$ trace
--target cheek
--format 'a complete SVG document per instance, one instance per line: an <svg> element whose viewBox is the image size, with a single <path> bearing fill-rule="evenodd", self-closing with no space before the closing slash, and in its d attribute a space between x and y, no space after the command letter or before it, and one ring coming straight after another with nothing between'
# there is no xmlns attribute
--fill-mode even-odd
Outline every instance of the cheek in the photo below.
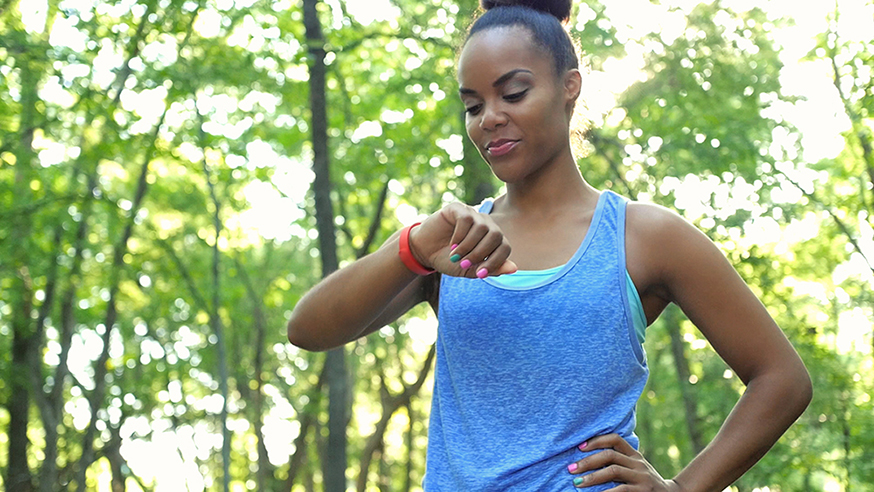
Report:
<svg viewBox="0 0 874 492"><path fill-rule="evenodd" d="M465 118L465 126L466 132L469 138L476 144L479 139L478 138L481 134L481 130L477 121L475 117L467 116Z"/></svg>
<svg viewBox="0 0 874 492"><path fill-rule="evenodd" d="M554 137L554 133L561 130L561 118L552 105L552 100L547 99L535 102L533 100L530 109L525 112L525 126L536 135L541 138L547 138Z"/></svg>

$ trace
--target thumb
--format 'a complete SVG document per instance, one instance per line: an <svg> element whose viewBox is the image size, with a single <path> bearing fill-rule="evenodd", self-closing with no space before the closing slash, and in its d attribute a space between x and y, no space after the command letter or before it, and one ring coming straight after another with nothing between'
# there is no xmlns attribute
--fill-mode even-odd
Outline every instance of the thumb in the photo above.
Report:
<svg viewBox="0 0 874 492"><path fill-rule="evenodd" d="M518 269L515 263L507 259L498 269L497 271L492 274L492 276L495 276L515 273Z"/></svg>

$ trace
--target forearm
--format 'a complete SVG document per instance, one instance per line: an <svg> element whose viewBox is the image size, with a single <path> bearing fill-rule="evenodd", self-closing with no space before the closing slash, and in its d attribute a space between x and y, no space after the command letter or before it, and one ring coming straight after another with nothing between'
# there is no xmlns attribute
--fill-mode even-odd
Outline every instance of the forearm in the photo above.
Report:
<svg viewBox="0 0 874 492"><path fill-rule="evenodd" d="M325 350L340 346L359 337L405 289L409 288L419 277L406 268L398 257L398 235L391 238L376 252L360 259L327 277L309 291L294 307L288 325L288 337L291 343L309 350ZM421 300L414 292L406 304L414 304ZM412 306L403 306L407 309Z"/></svg>
<svg viewBox="0 0 874 492"><path fill-rule="evenodd" d="M751 381L746 390L714 439L674 480L685 492L704 492L724 490L758 461L803 412L810 400L811 388L807 373L799 359L791 368L783 368L780 372L767 373Z"/></svg>

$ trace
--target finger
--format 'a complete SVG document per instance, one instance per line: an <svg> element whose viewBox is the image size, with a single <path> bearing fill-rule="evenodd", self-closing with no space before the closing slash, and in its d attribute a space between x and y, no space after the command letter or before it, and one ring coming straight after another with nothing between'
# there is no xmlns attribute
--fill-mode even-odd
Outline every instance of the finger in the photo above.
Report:
<svg viewBox="0 0 874 492"><path fill-rule="evenodd" d="M493 250L496 245L491 245L490 248L480 248L479 253L473 254L473 252L490 232L490 228L485 223L474 221L467 229L465 235L458 240L453 240L459 245L453 250L451 259L456 259L460 257L457 263L461 269L466 271L464 276L474 277L476 269L474 267L482 263L490 250ZM489 242L494 243L494 237L492 237ZM490 249L485 253L481 252L485 249Z"/></svg>
<svg viewBox="0 0 874 492"><path fill-rule="evenodd" d="M568 471L573 474L579 474L594 470L605 468L613 465L617 465L631 469L635 468L636 463L634 459L611 448L598 451L583 459L570 464L568 467Z"/></svg>
<svg viewBox="0 0 874 492"><path fill-rule="evenodd" d="M474 218L468 214L458 214L453 217L454 223L454 227L452 235L450 239L451 250L450 251L450 258L453 263L458 263L465 253L466 254L470 249L458 249L463 246L462 241L467 235L474 223Z"/></svg>
<svg viewBox="0 0 874 492"><path fill-rule="evenodd" d="M468 215L463 215L458 218L450 241L452 245L455 245L451 252L453 255L457 255L462 259L475 247L478 242L488 231L488 227L475 217Z"/></svg>
<svg viewBox="0 0 874 492"><path fill-rule="evenodd" d="M625 484L634 484L641 483L644 477L641 473L619 465L614 464L583 476L574 478L573 482L575 487L580 488L614 482Z"/></svg>
<svg viewBox="0 0 874 492"><path fill-rule="evenodd" d="M503 264L510 254L510 247L500 231L495 229L490 229L480 240L474 248L465 258L472 262L471 269L476 272L477 277L483 278Z"/></svg>
<svg viewBox="0 0 874 492"><path fill-rule="evenodd" d="M612 448L619 452L628 456L639 456L639 452L617 433L603 435L592 438L581 444L578 448L582 451L586 451Z"/></svg>

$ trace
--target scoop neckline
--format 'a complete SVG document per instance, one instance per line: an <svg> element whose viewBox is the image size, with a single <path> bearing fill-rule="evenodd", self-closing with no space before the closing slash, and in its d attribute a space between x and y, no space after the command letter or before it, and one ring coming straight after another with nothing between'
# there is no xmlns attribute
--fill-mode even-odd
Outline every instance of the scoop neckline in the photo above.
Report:
<svg viewBox="0 0 874 492"><path fill-rule="evenodd" d="M593 237L602 217L608 191L604 191L599 194L598 201L590 224L579 246L572 257L562 267L553 267L545 270L558 269L558 271L552 275L545 278L541 281L531 285L518 287L505 285L491 277L486 277L483 281L497 288L506 290L519 291L531 290L543 287L563 277L579 260L583 255L592 241ZM491 213L494 203L494 199L488 199L480 207L480 213L488 214Z"/></svg>

